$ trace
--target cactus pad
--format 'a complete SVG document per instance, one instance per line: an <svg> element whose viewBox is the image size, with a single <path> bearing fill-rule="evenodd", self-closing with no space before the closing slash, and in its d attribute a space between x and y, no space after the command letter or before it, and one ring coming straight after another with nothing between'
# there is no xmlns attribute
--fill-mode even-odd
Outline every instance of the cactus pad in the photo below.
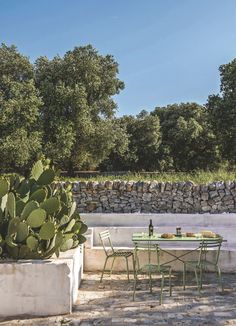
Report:
<svg viewBox="0 0 236 326"><path fill-rule="evenodd" d="M15 218L16 214L16 209L15 196L13 192L10 192L8 195L7 203L6 204L7 210L11 218Z"/></svg>
<svg viewBox="0 0 236 326"><path fill-rule="evenodd" d="M20 199L16 200L16 216L20 216L26 204L25 203L25 202Z"/></svg>
<svg viewBox="0 0 236 326"><path fill-rule="evenodd" d="M7 194L3 196L1 200L1 210L4 211L5 210L8 197L8 194Z"/></svg>
<svg viewBox="0 0 236 326"><path fill-rule="evenodd" d="M55 173L53 169L48 169L44 171L40 176L37 181L38 184L41 185L47 185L51 184L54 180L55 176Z"/></svg>
<svg viewBox="0 0 236 326"><path fill-rule="evenodd" d="M76 219L72 219L66 227L65 232L70 232L75 224L76 221L74 220Z"/></svg>
<svg viewBox="0 0 236 326"><path fill-rule="evenodd" d="M73 243L74 243L73 239L68 239L64 241L61 246L60 249L62 252L66 251L72 248L73 247Z"/></svg>
<svg viewBox="0 0 236 326"><path fill-rule="evenodd" d="M45 209L48 214L52 214L59 210L60 206L60 204L59 200L55 197L52 197L48 199L41 203L40 206L41 208Z"/></svg>
<svg viewBox="0 0 236 326"><path fill-rule="evenodd" d="M45 189L39 189L35 191L31 194L30 199L30 200L34 200L38 202L39 203L43 202L45 199L47 195L47 191L46 193Z"/></svg>
<svg viewBox="0 0 236 326"><path fill-rule="evenodd" d="M70 213L69 212L69 217L70 217L75 213L76 209L76 202L74 201L71 206Z"/></svg>
<svg viewBox="0 0 236 326"><path fill-rule="evenodd" d="M27 219L31 212L39 207L38 203L35 201L29 201L25 206L21 214L21 220Z"/></svg>
<svg viewBox="0 0 236 326"><path fill-rule="evenodd" d="M7 232L9 236L10 236L16 233L17 232L17 228L20 221L20 219L18 218L14 218L10 220L8 226L8 232Z"/></svg>
<svg viewBox="0 0 236 326"><path fill-rule="evenodd" d="M19 222L19 224L17 226L17 231L16 242L23 242L27 237L29 233L29 229L28 225L24 222Z"/></svg>
<svg viewBox="0 0 236 326"><path fill-rule="evenodd" d="M43 169L43 164L41 160L40 160L36 162L33 167L31 172L31 176L33 179L37 181L42 173L43 173L44 167Z"/></svg>
<svg viewBox="0 0 236 326"><path fill-rule="evenodd" d="M39 232L39 237L43 240L49 240L53 238L55 234L55 227L53 223L49 221L45 223L44 223L41 228Z"/></svg>
<svg viewBox="0 0 236 326"><path fill-rule="evenodd" d="M37 228L41 226L44 222L46 218L46 211L40 208L36 208L38 209L33 210L29 215L27 219L27 223L29 226L33 228Z"/></svg>
<svg viewBox="0 0 236 326"><path fill-rule="evenodd" d="M59 225L62 226L68 223L69 223L70 219L67 215L65 215L61 218L60 223Z"/></svg>
<svg viewBox="0 0 236 326"><path fill-rule="evenodd" d="M2 179L0 181L0 198L1 198L7 194L9 190L9 183L6 181L8 180Z"/></svg>
<svg viewBox="0 0 236 326"><path fill-rule="evenodd" d="M38 247L39 244L38 239L33 236L29 236L26 241L26 243L28 247L31 251L36 251Z"/></svg>

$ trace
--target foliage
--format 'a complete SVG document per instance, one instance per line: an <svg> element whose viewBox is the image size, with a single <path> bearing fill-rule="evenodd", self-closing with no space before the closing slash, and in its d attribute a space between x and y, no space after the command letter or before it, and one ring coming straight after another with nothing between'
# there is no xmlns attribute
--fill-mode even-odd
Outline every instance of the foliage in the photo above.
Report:
<svg viewBox="0 0 236 326"><path fill-rule="evenodd" d="M0 255L10 257L17 259L40 259L49 258L55 253L58 257L60 251L65 251L75 247L86 240L82 234L87 230L86 225L80 220L80 216L76 211L76 204L73 200L71 190L68 186L65 190L60 184L53 183L55 178L55 171L50 165L49 159L44 161L40 160L33 166L29 180L13 174L9 179L0 179Z"/></svg>
<svg viewBox="0 0 236 326"><path fill-rule="evenodd" d="M209 96L207 106L210 118L218 139L220 146L223 158L229 161L234 164L236 163L236 59L227 64L220 66L219 70L221 78L221 95L213 95Z"/></svg>
<svg viewBox="0 0 236 326"><path fill-rule="evenodd" d="M43 141L45 148L45 155L52 157L57 162L64 165L67 169L82 168L94 168L103 160L107 157L114 146L116 137L113 132L113 124L112 119L117 106L111 97L123 89L124 85L116 76L118 72L118 65L111 55L104 56L100 55L91 45L83 47L76 47L71 51L69 51L62 57L57 56L51 60L45 57L41 57L36 61L35 72L36 83L44 102L41 112L41 116L44 136Z"/></svg>
<svg viewBox="0 0 236 326"><path fill-rule="evenodd" d="M177 171L189 171L197 169L212 169L217 167L220 159L218 146L216 136L215 136L208 120L208 116L205 108L195 103L183 103L178 105L176 104L165 107L155 109L151 114L158 116L160 120L162 139L160 160L165 160L165 156L166 152L171 158L172 167L171 168Z"/></svg>
<svg viewBox="0 0 236 326"><path fill-rule="evenodd" d="M113 97L124 88L124 83L118 79L118 64L111 55L101 55L92 46L76 47L62 57L57 56L50 60L46 57L39 57L34 65L13 46L9 47L3 44L0 48L0 148L0 170L4 172L18 172L25 175L34 160L44 155L53 159L54 164L73 175L74 170L89 169L140 171L175 171L214 170L225 164L236 164L236 59L227 64L220 66L221 86L221 94L209 96L207 105L203 106L196 103L171 104L165 107L156 107L152 113L142 110L138 116L115 117L117 107Z"/></svg>
<svg viewBox="0 0 236 326"><path fill-rule="evenodd" d="M41 135L38 127L39 109L42 103L39 96L38 92L35 87L34 80L33 67L29 60L18 52L15 46L7 46L3 43L0 49L0 108L1 112L0 119L0 153L1 159L0 164L0 168L5 171L18 171L31 162L41 150Z"/></svg>
<svg viewBox="0 0 236 326"><path fill-rule="evenodd" d="M121 170L131 170L135 171L142 170L155 170L157 166L158 152L161 141L161 137L159 121L158 117L143 113L136 117L130 116L125 116L117 120L122 127L125 131L122 138L127 144L129 146L121 152L112 152L109 158L108 162L105 162L100 166L106 169L108 167L112 170L120 169ZM113 160L112 163L109 167L109 161ZM124 136L127 135L127 138Z"/></svg>

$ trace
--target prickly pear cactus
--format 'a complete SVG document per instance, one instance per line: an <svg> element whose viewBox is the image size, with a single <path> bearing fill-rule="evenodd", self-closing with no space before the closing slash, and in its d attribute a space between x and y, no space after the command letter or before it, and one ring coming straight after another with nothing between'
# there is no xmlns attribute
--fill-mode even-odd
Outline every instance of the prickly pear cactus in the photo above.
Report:
<svg viewBox="0 0 236 326"><path fill-rule="evenodd" d="M60 251L65 251L75 247L87 240L83 235L87 230L87 226L81 221L80 216L76 210L76 205L73 199L70 187L65 188L59 183L55 183L55 171L50 165L49 159L44 161L40 160L33 167L29 179L12 176L8 179L0 179L0 257L10 257L14 259L45 259L50 258L54 253L58 256Z"/></svg>

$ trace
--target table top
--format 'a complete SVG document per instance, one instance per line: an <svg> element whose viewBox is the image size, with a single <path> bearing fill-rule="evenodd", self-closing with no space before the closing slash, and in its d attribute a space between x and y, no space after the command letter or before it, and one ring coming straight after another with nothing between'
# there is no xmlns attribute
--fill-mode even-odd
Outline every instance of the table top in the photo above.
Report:
<svg viewBox="0 0 236 326"><path fill-rule="evenodd" d="M188 237L184 236L184 234L181 236L175 236L172 238L163 238L162 239L161 234L155 233L151 236L149 237L148 233L134 233L132 236L132 240L133 242L144 241L195 241L197 242L205 240L211 241L214 240L220 239L222 238L218 235L217 237L211 238L204 237L200 234L196 234L196 236L194 237ZM227 240L223 240L224 243Z"/></svg>

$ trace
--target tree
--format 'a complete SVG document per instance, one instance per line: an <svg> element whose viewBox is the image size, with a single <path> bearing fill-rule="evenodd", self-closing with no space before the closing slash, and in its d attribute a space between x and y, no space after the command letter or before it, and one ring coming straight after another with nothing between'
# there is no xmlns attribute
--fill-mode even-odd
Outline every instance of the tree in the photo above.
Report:
<svg viewBox="0 0 236 326"><path fill-rule="evenodd" d="M221 78L221 94L209 96L208 100L207 107L211 121L218 139L222 154L223 158L229 161L234 164L236 164L236 59L227 64L221 65L219 69Z"/></svg>
<svg viewBox="0 0 236 326"><path fill-rule="evenodd" d="M41 148L41 136L38 125L39 109L42 104L34 83L33 67L29 60L18 52L16 46L9 46L2 44L0 48L0 108L1 112L0 117L0 168L4 171L18 171L30 164L40 152Z"/></svg>
<svg viewBox="0 0 236 326"><path fill-rule="evenodd" d="M205 108L195 103L183 103L179 104L169 105L165 107L155 109L152 114L159 117L160 121L162 136L162 142L160 152L162 160L165 160L164 154L167 153L167 160L172 164L172 168L179 171L188 171L196 169L208 169L215 168L219 162L219 151L216 138L211 128L211 126L208 120L208 116Z"/></svg>
<svg viewBox="0 0 236 326"><path fill-rule="evenodd" d="M41 57L37 60L35 65L36 83L44 102L41 117L44 133L44 139L45 153L60 164L72 170L75 168L94 168L109 155L112 148L115 142L115 136L113 132L113 119L116 108L116 104L112 98L113 95L117 94L124 88L124 84L117 78L118 66L113 57L109 55L105 56L100 55L91 45L83 47L76 47L71 51L69 51L62 57L57 56L51 60L45 57Z"/></svg>
<svg viewBox="0 0 236 326"><path fill-rule="evenodd" d="M124 130L124 134L127 138L125 140L128 145L127 149L121 153L112 153L109 158L110 160L110 169L117 170L128 170L137 171L144 170L151 171L156 169L158 162L158 152L161 140L160 127L159 122L159 118L155 116L152 116L145 111L142 111L141 114L135 117L133 116L125 116L119 119L119 123Z"/></svg>

